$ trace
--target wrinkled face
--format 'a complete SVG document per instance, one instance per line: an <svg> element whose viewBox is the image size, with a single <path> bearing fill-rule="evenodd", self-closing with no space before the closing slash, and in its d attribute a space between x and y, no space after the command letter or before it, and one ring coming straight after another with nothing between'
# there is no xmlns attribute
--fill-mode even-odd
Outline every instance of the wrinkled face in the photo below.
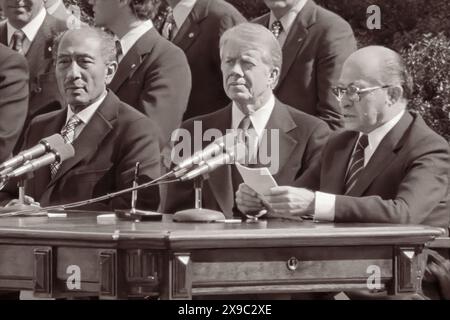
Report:
<svg viewBox="0 0 450 320"><path fill-rule="evenodd" d="M340 103L344 117L346 129L359 131L369 133L384 122L387 109L387 104L388 98L387 91L383 89L378 89L365 93L361 93L360 97L360 101L353 101L349 100L348 96L344 94L340 102ZM360 67L351 62L345 62L341 74L338 84L339 87L348 87L349 85L353 85L361 89L383 85L374 80L368 80L361 71Z"/></svg>
<svg viewBox="0 0 450 320"><path fill-rule="evenodd" d="M278 70L268 65L263 59L263 54L262 49L249 45L240 40L231 39L225 42L221 51L221 68L223 76L224 88L228 97L239 105L255 105L257 108L262 106L261 103L265 103L272 91L273 86L278 76Z"/></svg>
<svg viewBox="0 0 450 320"><path fill-rule="evenodd" d="M300 0L264 0L264 1L266 5L270 10L283 9L288 10L295 6L295 4Z"/></svg>
<svg viewBox="0 0 450 320"><path fill-rule="evenodd" d="M99 26L103 26L110 27L120 16L121 11L122 13L123 4L120 3L120 0L89 0L89 4L91 4L93 8L95 25ZM129 4L124 4L127 5Z"/></svg>
<svg viewBox="0 0 450 320"><path fill-rule="evenodd" d="M4 15L15 28L21 28L30 22L39 12L43 6L43 0L1 0L3 11Z"/></svg>
<svg viewBox="0 0 450 320"><path fill-rule="evenodd" d="M66 102L77 112L88 106L98 99L106 89L106 85L110 82L116 69L116 65L114 62L106 63L102 55L100 39L92 35L87 35L80 33L70 33L64 36L59 45L56 61L56 76L59 90L64 97Z"/></svg>

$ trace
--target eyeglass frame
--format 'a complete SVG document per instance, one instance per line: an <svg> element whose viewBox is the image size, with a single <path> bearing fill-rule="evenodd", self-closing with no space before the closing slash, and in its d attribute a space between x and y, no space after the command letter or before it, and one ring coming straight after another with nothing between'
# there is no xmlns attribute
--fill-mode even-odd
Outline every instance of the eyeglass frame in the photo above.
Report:
<svg viewBox="0 0 450 320"><path fill-rule="evenodd" d="M361 98L360 94L363 93L369 93L375 90L379 89L383 89L387 88L392 87L392 85L374 86L376 87L362 88L362 89L354 85L349 85L349 86L345 88L339 87L340 86L335 86L331 87L331 90L333 94L339 102L341 101L344 95L347 95L348 87L353 86L358 90L354 93L358 98L359 99L352 99L348 96L349 100L355 102L360 102ZM337 94L339 89L340 90L344 91L341 95Z"/></svg>

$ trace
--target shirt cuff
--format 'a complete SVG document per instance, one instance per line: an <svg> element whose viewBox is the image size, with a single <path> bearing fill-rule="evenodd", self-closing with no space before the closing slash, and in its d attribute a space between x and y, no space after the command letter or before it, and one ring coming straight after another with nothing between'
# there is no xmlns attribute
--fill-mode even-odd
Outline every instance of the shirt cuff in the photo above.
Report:
<svg viewBox="0 0 450 320"><path fill-rule="evenodd" d="M315 201L314 216L314 220L321 221L334 221L335 217L335 207L336 197L334 194L330 194L321 192L315 192Z"/></svg>

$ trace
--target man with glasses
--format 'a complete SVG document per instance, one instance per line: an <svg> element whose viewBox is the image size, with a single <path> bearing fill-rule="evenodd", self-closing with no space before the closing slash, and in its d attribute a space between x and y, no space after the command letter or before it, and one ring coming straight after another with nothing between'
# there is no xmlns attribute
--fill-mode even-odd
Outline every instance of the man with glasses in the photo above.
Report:
<svg viewBox="0 0 450 320"><path fill-rule="evenodd" d="M396 52L381 46L370 46L356 51L345 61L338 84L333 90L343 110L347 130L331 138L322 153L321 160L316 163L316 167L297 179L293 186L274 187L269 194L258 195L245 185L241 184L237 193L236 203L241 211L250 212L262 208L262 198L269 210L278 214L288 215L309 216L318 221L420 224L448 228L450 219L448 201L450 154L448 142L429 128L419 115L407 110L407 105L412 89L412 82L401 58Z"/></svg>

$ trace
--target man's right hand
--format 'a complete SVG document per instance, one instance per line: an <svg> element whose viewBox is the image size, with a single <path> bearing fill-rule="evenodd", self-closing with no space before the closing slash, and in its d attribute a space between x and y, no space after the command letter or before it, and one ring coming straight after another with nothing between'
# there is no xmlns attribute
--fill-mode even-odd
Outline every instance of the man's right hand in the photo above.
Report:
<svg viewBox="0 0 450 320"><path fill-rule="evenodd" d="M258 196L258 195L255 191L245 184L241 183L236 193L236 203L239 210L244 213L247 214L258 212L264 208L262 201Z"/></svg>
<svg viewBox="0 0 450 320"><path fill-rule="evenodd" d="M25 205L29 205L33 206L40 207L40 203L35 201L32 197L29 196L25 196L24 199ZM12 200L8 202L5 206L5 208L8 207L15 205L21 204L18 199L12 199Z"/></svg>

